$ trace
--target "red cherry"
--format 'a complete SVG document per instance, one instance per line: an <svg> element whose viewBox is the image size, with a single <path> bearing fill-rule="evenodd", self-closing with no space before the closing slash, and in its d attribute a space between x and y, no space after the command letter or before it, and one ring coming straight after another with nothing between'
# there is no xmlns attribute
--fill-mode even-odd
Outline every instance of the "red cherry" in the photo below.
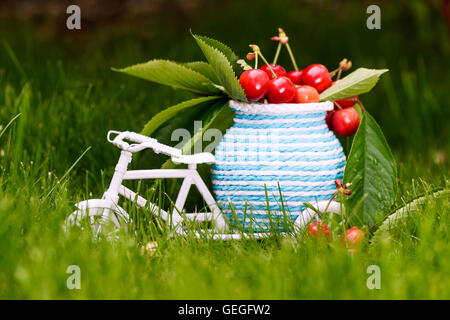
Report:
<svg viewBox="0 0 450 320"><path fill-rule="evenodd" d="M270 64L271 67L277 77L286 76L287 74L286 70L280 65ZM274 78L272 73L269 68L266 64L263 64L259 69L264 71L269 77L269 79L273 79Z"/></svg>
<svg viewBox="0 0 450 320"><path fill-rule="evenodd" d="M293 83L297 85L301 85L301 80L302 72L304 71L300 70L293 70L295 71L290 71L287 75L291 80Z"/></svg>
<svg viewBox="0 0 450 320"><path fill-rule="evenodd" d="M337 100L336 102L340 107L344 108L348 108L354 106L356 103L357 102L356 99L352 100L353 99L347 99L343 100ZM356 98L358 97L357 95Z"/></svg>
<svg viewBox="0 0 450 320"><path fill-rule="evenodd" d="M265 72L261 70L257 69L251 69L243 72L239 79L239 82L245 93L247 98L251 101L258 101L264 97L268 89L269 78Z"/></svg>
<svg viewBox="0 0 450 320"><path fill-rule="evenodd" d="M318 64L314 64L303 70L301 79L301 83L305 85L309 85L317 89L318 92L320 93L332 85L332 80L327 69L324 65Z"/></svg>
<svg viewBox="0 0 450 320"><path fill-rule="evenodd" d="M341 240L344 244L348 244L351 248L352 247L359 245L363 240L365 233L357 227L353 225L353 227L347 230L346 231L345 235L342 235Z"/></svg>
<svg viewBox="0 0 450 320"><path fill-rule="evenodd" d="M295 89L294 85L290 79L284 76L278 77L270 80L269 83L267 93L266 95L270 103L287 103L291 102L293 98L295 93Z"/></svg>
<svg viewBox="0 0 450 320"><path fill-rule="evenodd" d="M329 129L329 130L333 130L332 118L333 118L335 111L333 110L329 111L328 110L325 118L325 120L327 125Z"/></svg>
<svg viewBox="0 0 450 320"><path fill-rule="evenodd" d="M330 235L330 230L328 226L328 225L325 224L320 222L313 222L309 224L308 231L311 235L316 236L320 235L319 234L319 231L328 238Z"/></svg>
<svg viewBox="0 0 450 320"><path fill-rule="evenodd" d="M350 136L354 134L357 130L359 126L359 117L357 111L353 108L348 108L344 109L336 110L332 118L332 124L334 131L338 134L342 136Z"/></svg>
<svg viewBox="0 0 450 320"><path fill-rule="evenodd" d="M307 85L302 85L304 86L299 86L295 88L295 94L292 102L297 103L314 103L319 102L319 95L316 89L312 87Z"/></svg>
<svg viewBox="0 0 450 320"><path fill-rule="evenodd" d="M351 107L355 105L357 101L356 100L358 99L358 95L355 96L349 99L337 100L336 103L342 108L347 108ZM332 84L333 85L337 82L335 81L333 81Z"/></svg>

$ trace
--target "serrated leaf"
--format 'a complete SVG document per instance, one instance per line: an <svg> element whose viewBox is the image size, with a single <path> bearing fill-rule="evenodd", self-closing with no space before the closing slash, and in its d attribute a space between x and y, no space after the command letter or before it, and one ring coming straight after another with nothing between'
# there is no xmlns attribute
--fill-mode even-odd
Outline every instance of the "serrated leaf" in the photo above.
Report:
<svg viewBox="0 0 450 320"><path fill-rule="evenodd" d="M222 52L215 48L210 45L202 39L202 37L192 34L209 63L212 67L220 83L225 89L225 93L233 99L243 101L247 101L245 94L238 81L229 60L227 58Z"/></svg>
<svg viewBox="0 0 450 320"><path fill-rule="evenodd" d="M212 92L220 94L224 94L225 92L225 88L222 86L212 83L204 83L205 87L206 87Z"/></svg>
<svg viewBox="0 0 450 320"><path fill-rule="evenodd" d="M359 68L345 77L339 80L332 86L327 89L320 94L320 101L325 101L327 100L332 101L350 97L357 95L360 95L369 91L373 88L379 79L381 75L390 70L386 69L382 69L378 70L374 69Z"/></svg>
<svg viewBox="0 0 450 320"><path fill-rule="evenodd" d="M373 117L366 111L363 117L358 130L354 138L344 173L344 182L351 182L352 195L346 201L347 212L352 223L361 225L361 223L370 227L377 223L390 208L395 201L397 189L397 171L395 159L380 128Z"/></svg>
<svg viewBox="0 0 450 320"><path fill-rule="evenodd" d="M230 47L219 41L208 37L199 35L194 35L198 38L211 47L216 49L224 54L227 59L235 72L236 73L238 74L240 70L238 65L237 64L238 57L233 51Z"/></svg>
<svg viewBox="0 0 450 320"><path fill-rule="evenodd" d="M186 109L195 107L204 102L214 100L220 98L219 96L209 96L207 97L203 97L191 99L175 105L167 108L157 114L149 121L147 123L144 127L141 133L144 135L149 136L154 132L164 123L168 121L177 116L183 116L182 111L183 113Z"/></svg>
<svg viewBox="0 0 450 320"><path fill-rule="evenodd" d="M403 221L404 221L419 209L420 205L427 200L432 199L436 199L442 197L450 197L450 189L445 189L423 196L419 197L411 201L388 216L383 222L374 234L371 240L371 244L375 245L384 241L388 241L390 238L390 231L399 225Z"/></svg>
<svg viewBox="0 0 450 320"><path fill-rule="evenodd" d="M153 60L121 69L117 69L113 68L113 70L135 76L140 78L158 83L176 88L182 89L202 94L211 94L210 90L203 83L212 83L210 79L198 72L175 62L166 60L160 60Z"/></svg>
<svg viewBox="0 0 450 320"><path fill-rule="evenodd" d="M244 59L239 59L238 61L237 59L237 64L244 70L249 70L253 68L253 67L248 64Z"/></svg>
<svg viewBox="0 0 450 320"><path fill-rule="evenodd" d="M216 84L220 82L219 81L211 65L206 62L202 61L197 61L193 62L183 63L183 65L195 71L200 73Z"/></svg>

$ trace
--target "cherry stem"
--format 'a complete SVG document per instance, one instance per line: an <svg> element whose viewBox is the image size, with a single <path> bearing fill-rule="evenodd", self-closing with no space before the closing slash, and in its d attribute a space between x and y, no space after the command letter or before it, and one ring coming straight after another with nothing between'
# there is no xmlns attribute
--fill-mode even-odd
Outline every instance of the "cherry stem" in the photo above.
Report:
<svg viewBox="0 0 450 320"><path fill-rule="evenodd" d="M272 74L274 78L277 78L277 76L273 70L270 65L262 54L259 47L256 45L251 44L249 46L253 51L254 52L261 57L264 62L268 67Z"/></svg>
<svg viewBox="0 0 450 320"><path fill-rule="evenodd" d="M274 66L276 64L281 50L281 46L282 46L281 42L279 42L277 48L273 61Z"/></svg>
<svg viewBox="0 0 450 320"><path fill-rule="evenodd" d="M295 60L293 53L289 44L290 43L286 43L286 47L290 56L291 60L295 70L298 71L299 69Z"/></svg>
<svg viewBox="0 0 450 320"><path fill-rule="evenodd" d="M341 194L341 214L342 220L341 218L342 225L342 229L345 241L346 246L348 249L348 239L346 233L345 220L344 222L345 217L344 212L342 207L343 199L343 194Z"/></svg>
<svg viewBox="0 0 450 320"><path fill-rule="evenodd" d="M336 80L336 81L340 79L342 73L342 69L340 68L338 72L338 74Z"/></svg>
<svg viewBox="0 0 450 320"><path fill-rule="evenodd" d="M338 104L337 101L334 101L335 105L341 110L344 108Z"/></svg>
<svg viewBox="0 0 450 320"><path fill-rule="evenodd" d="M257 54L261 55L260 56L264 62L268 67L272 74L274 78L277 78L277 76L270 65L260 51L258 49Z"/></svg>
<svg viewBox="0 0 450 320"><path fill-rule="evenodd" d="M338 67L338 68L330 72L329 73L330 77L334 77L334 76L337 72L341 71L341 66Z"/></svg>
<svg viewBox="0 0 450 320"><path fill-rule="evenodd" d="M326 215L328 209L331 203L337 195L339 192L339 190L337 190L333 195L332 197L327 204L323 212L323 216L322 217L321 222L323 222Z"/></svg>
<svg viewBox="0 0 450 320"><path fill-rule="evenodd" d="M343 225L345 225L347 222L347 218L345 214L343 205L344 203L344 195L345 194L341 193L340 198L340 210L341 212Z"/></svg>
<svg viewBox="0 0 450 320"><path fill-rule="evenodd" d="M258 56L256 53L255 58L255 69L258 69Z"/></svg>
<svg viewBox="0 0 450 320"><path fill-rule="evenodd" d="M362 111L365 112L366 110L363 104L360 100L359 98L360 97L356 98L357 103L361 106Z"/></svg>

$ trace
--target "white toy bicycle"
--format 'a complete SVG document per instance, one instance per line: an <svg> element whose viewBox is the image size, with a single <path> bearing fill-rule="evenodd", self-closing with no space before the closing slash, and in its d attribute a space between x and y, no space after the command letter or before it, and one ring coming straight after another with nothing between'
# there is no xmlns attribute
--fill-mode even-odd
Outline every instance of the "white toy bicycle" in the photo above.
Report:
<svg viewBox="0 0 450 320"><path fill-rule="evenodd" d="M207 235L214 239L239 239L243 237L261 238L270 234L266 232L249 234L243 233L225 233L229 228L224 216L203 180L197 171L197 164L211 164L215 162L215 157L210 153L199 153L191 155L182 155L181 150L159 143L156 139L133 132L126 131L122 132L110 130L107 136L107 140L122 150L111 181L109 187L104 193L101 199L88 199L76 204L77 210L69 215L66 221L66 225L78 224L83 219L89 219L95 233L101 232L104 222L112 222L116 228L126 227L130 221L128 213L118 204L120 196L135 202L137 206L147 208L152 212L158 215L172 227L176 234L183 235L187 232L183 227L183 222L187 220L203 222L212 221L215 228L204 233L197 231L193 233L199 237ZM169 213L165 211L122 184L124 180L162 179L170 179L179 178L183 179L173 210ZM179 164L187 164L187 169L162 169L128 170L128 166L132 159L132 154L150 148L156 153L164 154L171 157L172 161ZM191 185L195 185L205 201L210 211L195 213L182 213ZM294 223L300 228L308 224L311 219L316 213L308 207ZM329 208L329 212L339 212L339 204L332 202ZM116 136L112 140L112 134ZM320 206L318 210L324 210Z"/></svg>

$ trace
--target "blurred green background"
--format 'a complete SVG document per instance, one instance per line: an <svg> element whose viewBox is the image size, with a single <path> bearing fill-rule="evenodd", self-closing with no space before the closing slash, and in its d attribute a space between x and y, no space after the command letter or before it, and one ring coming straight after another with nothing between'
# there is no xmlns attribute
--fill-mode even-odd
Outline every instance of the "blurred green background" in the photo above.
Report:
<svg viewBox="0 0 450 320"><path fill-rule="evenodd" d="M61 224L76 202L84 198L100 196L117 160L119 150L105 141L109 129L140 131L149 118L164 108L186 99L190 94L113 72L110 67L123 67L155 58L164 58L187 62L202 59L202 54L188 31L213 37L229 45L239 56L244 57L250 43L257 43L269 59L275 54L276 44L269 40L281 26L286 30L300 68L319 62L333 70L343 57L351 59L354 67L389 68L389 72L371 92L360 98L381 126L398 161L399 171L399 196L396 207L413 198L440 187L448 186L449 169L450 7L448 0L347 1L339 0L230 1L182 0L15 1L2 0L0 4L0 123L3 128L16 114L22 114L0 139L0 297L51 298L130 298L134 297L223 298L449 298L448 225L448 198L436 204L432 201L414 219L398 232L399 236L383 250L367 250L361 259L353 259L344 252L313 244L270 243L267 249L263 243L201 243L183 240L160 242L163 254L156 260L141 255L138 246L152 239L148 234L138 239L124 237L117 245L106 242L92 243L86 233L63 233ZM369 292L365 286L365 267L373 261L381 263L386 279L380 292ZM65 268L73 262L80 265L88 280L84 290L77 293L65 287ZM381 9L381 30L366 29L367 7L376 3ZM81 7L81 30L68 30L66 9L72 3ZM280 61L288 70L291 66L287 54L283 51ZM68 170L88 146L92 147L69 173ZM288 272L273 274L274 268L281 268Z"/></svg>

